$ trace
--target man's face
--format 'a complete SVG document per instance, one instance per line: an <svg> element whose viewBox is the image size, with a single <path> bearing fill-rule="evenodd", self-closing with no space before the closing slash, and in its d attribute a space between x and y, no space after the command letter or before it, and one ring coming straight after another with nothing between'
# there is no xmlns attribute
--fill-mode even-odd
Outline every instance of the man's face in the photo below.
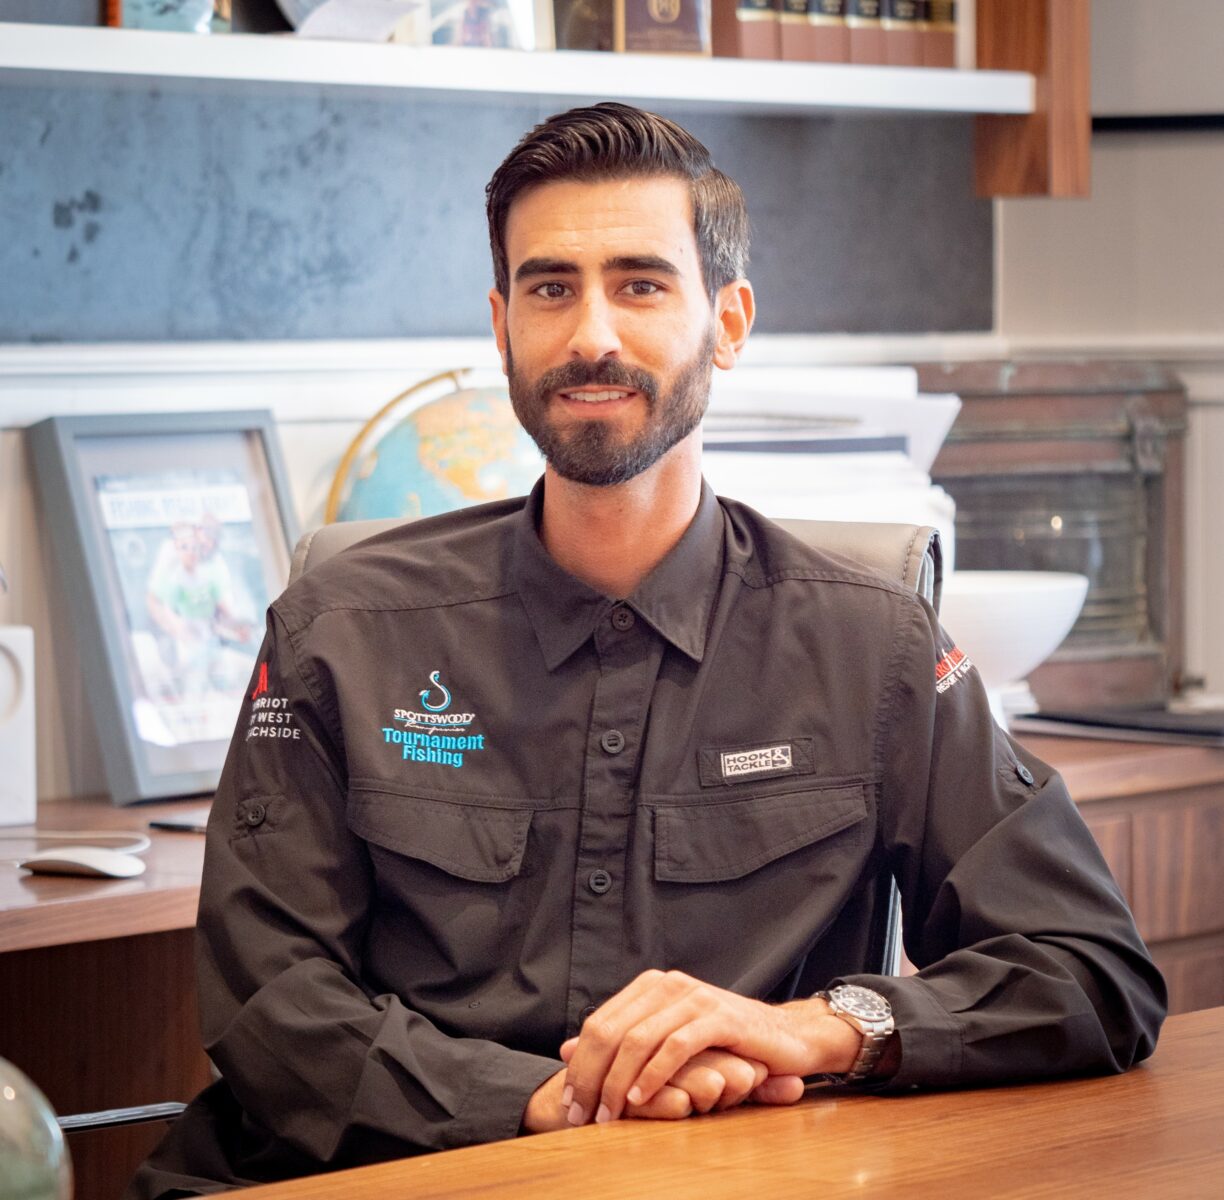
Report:
<svg viewBox="0 0 1224 1200"><path fill-rule="evenodd" d="M505 229L510 278L508 301L491 292L495 330L516 413L556 473L577 482L602 486L623 482L647 469L696 428L705 410L720 333L702 279L687 184L673 176L588 183L565 181L538 186L514 202Z"/></svg>

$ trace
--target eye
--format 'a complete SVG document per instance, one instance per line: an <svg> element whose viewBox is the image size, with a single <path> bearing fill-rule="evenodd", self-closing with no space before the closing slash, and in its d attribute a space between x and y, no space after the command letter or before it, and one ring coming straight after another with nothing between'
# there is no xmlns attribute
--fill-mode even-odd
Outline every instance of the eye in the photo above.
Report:
<svg viewBox="0 0 1224 1200"><path fill-rule="evenodd" d="M554 281L550 281L538 285L532 289L532 293L543 298L552 300L565 298L569 293L569 288L565 284Z"/></svg>
<svg viewBox="0 0 1224 1200"><path fill-rule="evenodd" d="M654 295L662 290L661 286L654 281L641 279L631 281L624 287L631 295L639 297L646 297Z"/></svg>

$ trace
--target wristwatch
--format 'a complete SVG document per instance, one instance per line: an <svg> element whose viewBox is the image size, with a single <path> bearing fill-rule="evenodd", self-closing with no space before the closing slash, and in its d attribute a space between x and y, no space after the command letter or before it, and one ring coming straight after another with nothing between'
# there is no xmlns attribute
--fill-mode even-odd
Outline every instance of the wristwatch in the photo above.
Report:
<svg viewBox="0 0 1224 1200"><path fill-rule="evenodd" d="M826 1001L834 1015L847 1022L862 1034L863 1040L860 1050L850 1069L841 1079L847 1083L861 1082L872 1074L895 1027L890 1003L886 997L868 988L850 984L841 984L827 991L818 991L816 996Z"/></svg>

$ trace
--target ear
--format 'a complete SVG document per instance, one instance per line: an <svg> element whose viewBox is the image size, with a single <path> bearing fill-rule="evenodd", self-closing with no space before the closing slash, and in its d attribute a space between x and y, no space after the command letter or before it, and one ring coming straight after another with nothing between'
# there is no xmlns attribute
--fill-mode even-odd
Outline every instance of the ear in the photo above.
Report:
<svg viewBox="0 0 1224 1200"><path fill-rule="evenodd" d="M749 335L755 317L755 302L752 286L745 278L728 283L719 291L715 304L715 313L717 337L713 361L720 369L729 370L734 367Z"/></svg>
<svg viewBox="0 0 1224 1200"><path fill-rule="evenodd" d="M503 374L508 374L506 354L507 338L507 302L495 286L488 294L491 310L492 331L495 339L502 365Z"/></svg>

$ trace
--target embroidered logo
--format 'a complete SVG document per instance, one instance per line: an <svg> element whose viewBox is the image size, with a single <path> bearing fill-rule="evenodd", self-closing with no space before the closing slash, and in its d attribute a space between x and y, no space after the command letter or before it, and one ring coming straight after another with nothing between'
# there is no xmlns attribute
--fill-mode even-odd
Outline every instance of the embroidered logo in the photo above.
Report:
<svg viewBox="0 0 1224 1200"><path fill-rule="evenodd" d="M246 736L246 740L274 738L279 739L300 740L301 730L297 725L294 715L288 708L287 698L271 695L269 687L268 664L265 660L259 664L259 673L256 685L252 691Z"/></svg>
<svg viewBox="0 0 1224 1200"><path fill-rule="evenodd" d="M792 748L790 744L777 745L732 752L722 752L720 758L722 773L724 779L775 771L792 769Z"/></svg>
<svg viewBox="0 0 1224 1200"><path fill-rule="evenodd" d="M385 743L400 746L402 760L447 765L457 769L463 767L465 753L485 750L485 735L468 733L469 726L477 719L474 712L451 712L452 694L441 680L441 671L435 670L429 674L430 687L419 690L420 709L395 708L392 719L405 727L386 726L381 729Z"/></svg>
<svg viewBox="0 0 1224 1200"><path fill-rule="evenodd" d="M268 691L268 663L266 661L259 663L259 672L256 686L252 692L250 697L253 701Z"/></svg>
<svg viewBox="0 0 1224 1200"><path fill-rule="evenodd" d="M935 670L936 690L938 694L942 694L967 675L973 664L969 658L958 648L952 647L936 664Z"/></svg>

